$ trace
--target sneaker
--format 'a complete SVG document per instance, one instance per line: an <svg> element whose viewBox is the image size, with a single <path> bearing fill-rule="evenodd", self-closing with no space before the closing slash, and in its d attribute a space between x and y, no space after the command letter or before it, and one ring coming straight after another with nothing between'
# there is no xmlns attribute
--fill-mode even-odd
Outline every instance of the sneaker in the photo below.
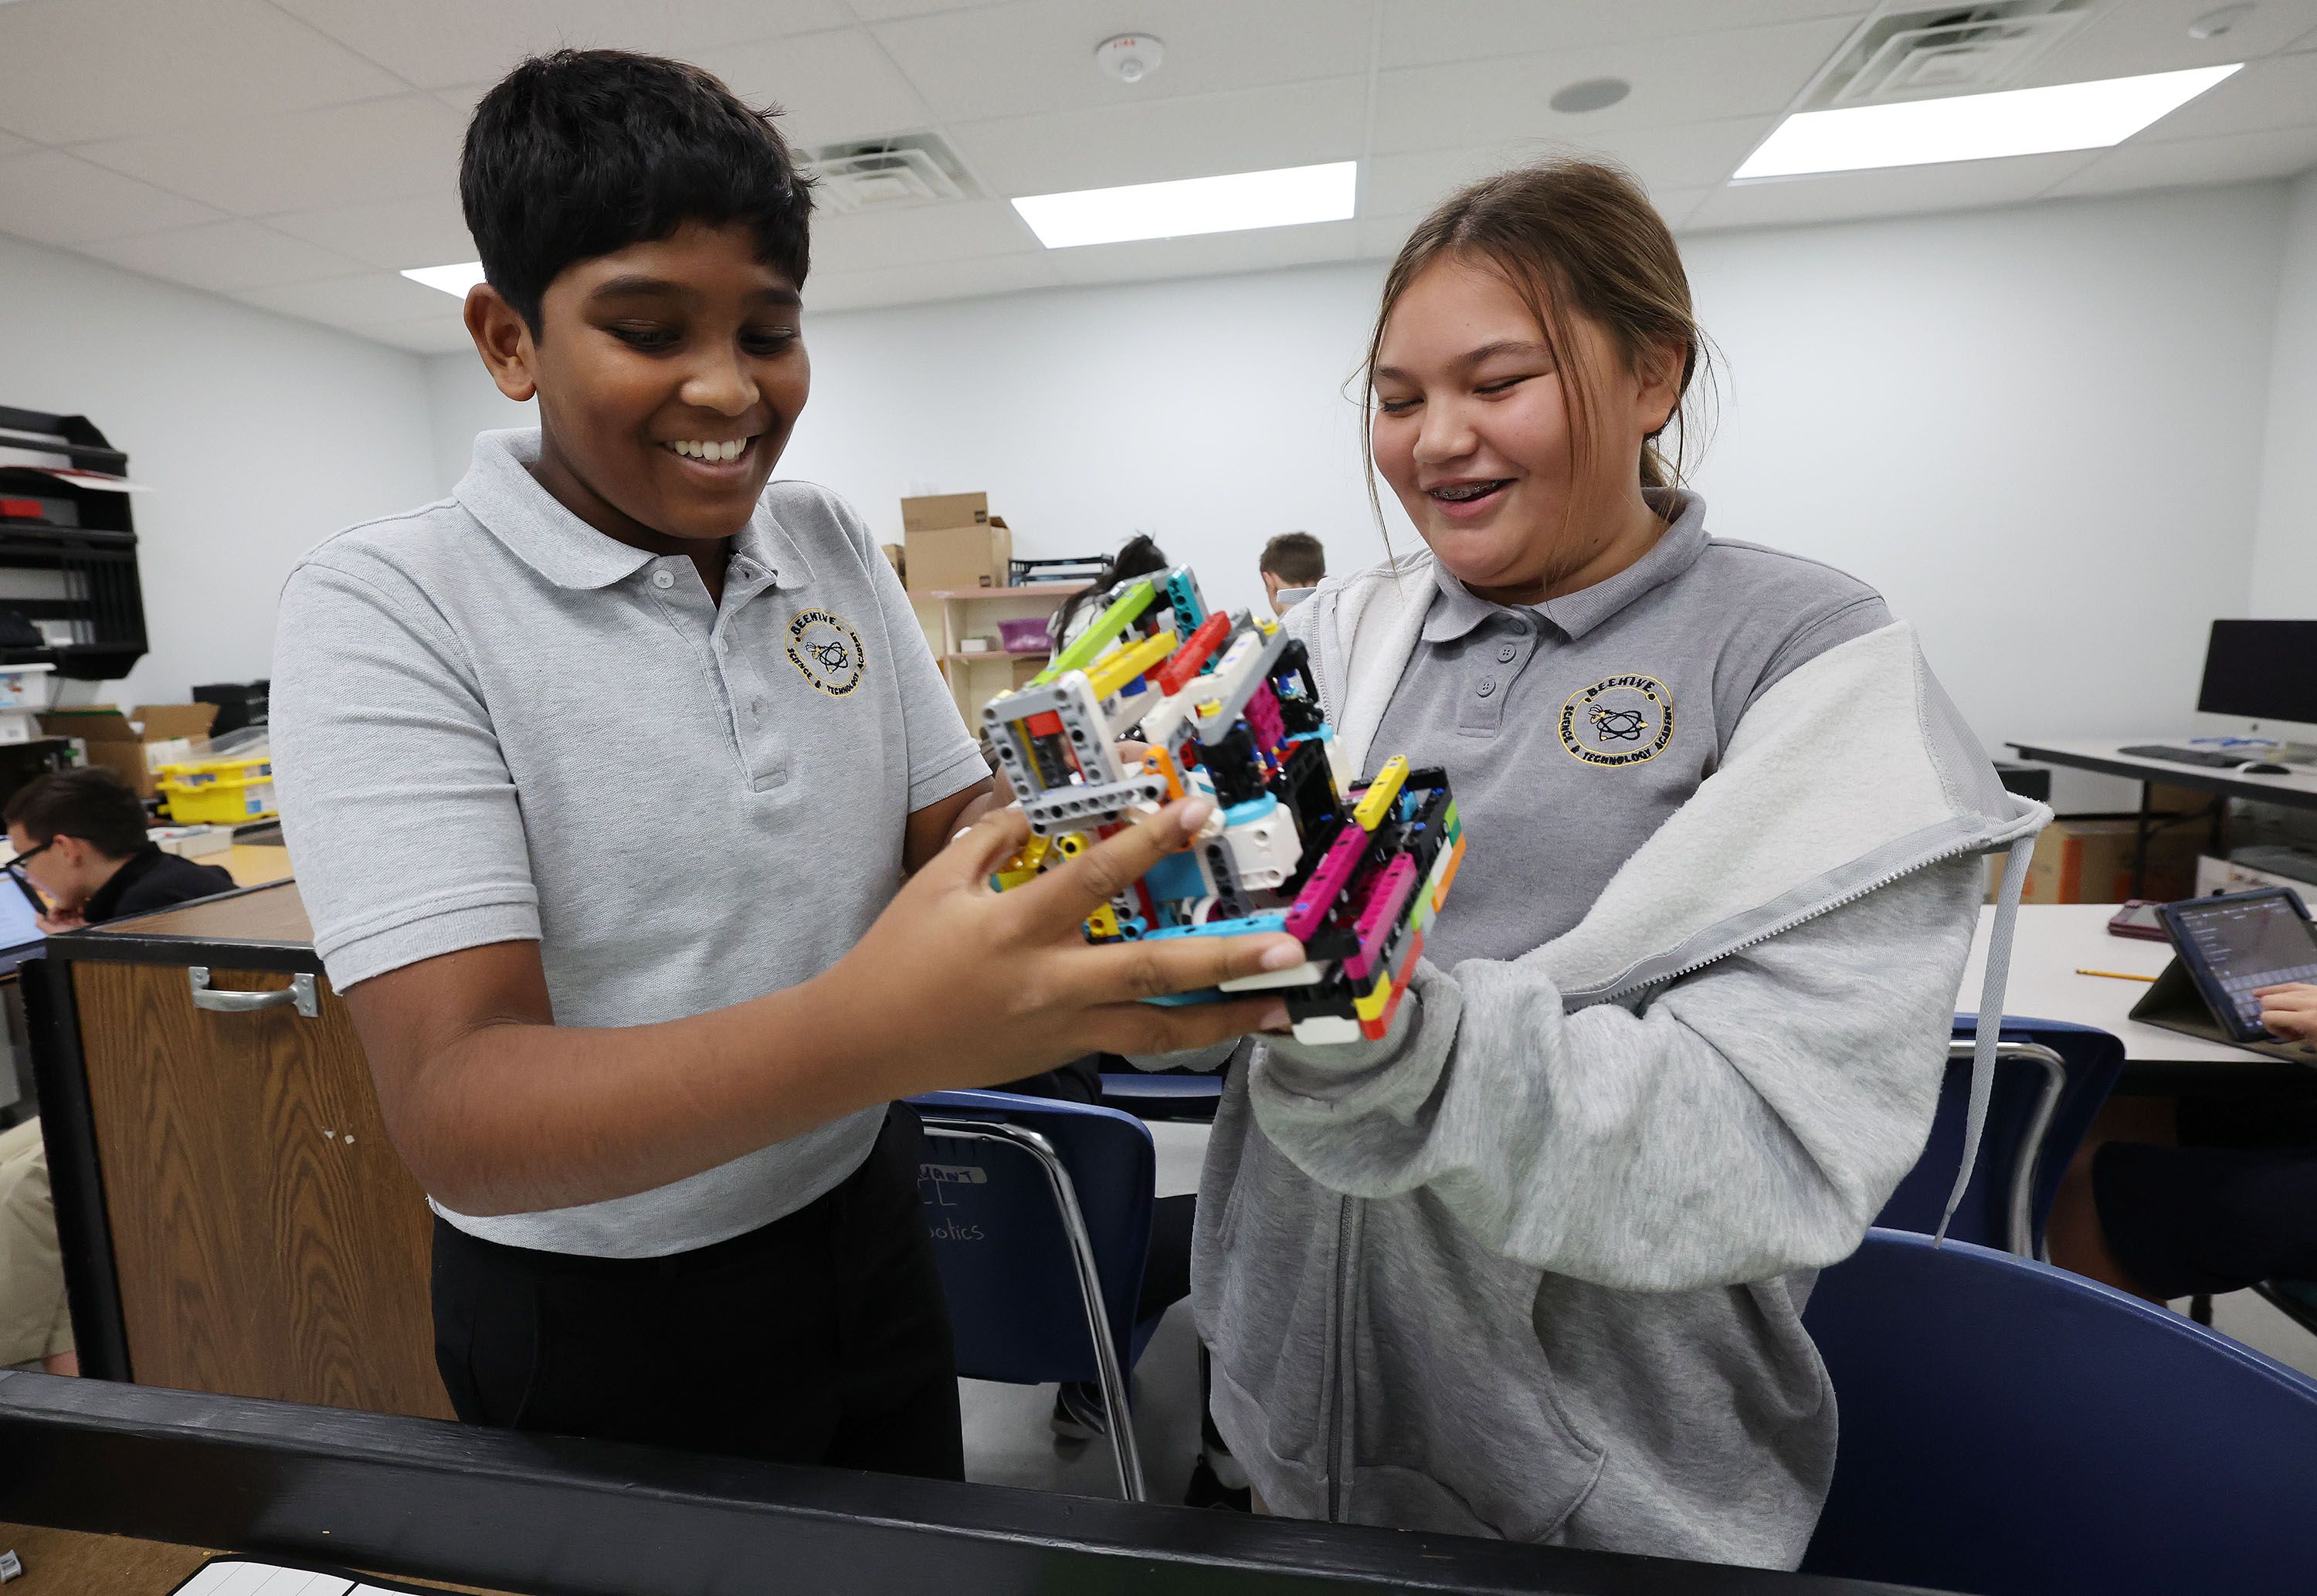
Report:
<svg viewBox="0 0 2317 1596"><path fill-rule="evenodd" d="M1050 1426L1059 1438L1074 1441L1085 1442L1107 1434L1106 1413L1098 1387L1087 1382L1062 1383L1058 1391Z"/></svg>
<svg viewBox="0 0 2317 1596"><path fill-rule="evenodd" d="M1196 1508L1211 1508L1244 1512L1252 1512L1252 1493L1249 1487L1231 1488L1222 1483L1206 1458L1203 1456L1196 1462L1190 1476L1184 1500L1185 1505Z"/></svg>

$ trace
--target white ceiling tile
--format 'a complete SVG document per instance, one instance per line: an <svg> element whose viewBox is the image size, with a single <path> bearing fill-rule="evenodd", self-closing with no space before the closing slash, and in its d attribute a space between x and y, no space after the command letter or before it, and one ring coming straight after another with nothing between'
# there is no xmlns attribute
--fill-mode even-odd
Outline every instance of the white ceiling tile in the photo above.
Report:
<svg viewBox="0 0 2317 1596"><path fill-rule="evenodd" d="M1776 117L1756 117L1677 127L1609 130L1583 138L1541 138L1457 150L1397 153L1374 156L1363 177L1361 209L1394 212L1424 210L1466 183L1519 165L1557 157L1605 158L1631 171L1653 195L1665 192L1697 190L1720 185L1776 123Z"/></svg>
<svg viewBox="0 0 2317 1596"><path fill-rule="evenodd" d="M1706 188L1670 190L1652 192L1652 201L1668 227L1677 234L1685 230L1690 218L1701 207L1705 201L1720 191L1718 186Z"/></svg>
<svg viewBox="0 0 2317 1596"><path fill-rule="evenodd" d="M1368 7L1328 0L1021 0L1009 5L944 13L877 25L872 31L941 117L960 120L1032 114L1365 73L1369 63ZM1160 68L1139 85L1127 85L1100 72L1092 52L1105 38L1129 31L1149 33L1162 41L1166 57Z"/></svg>
<svg viewBox="0 0 2317 1596"><path fill-rule="evenodd" d="M825 213L815 216L811 239L813 279L825 272L833 276L905 263L949 262L997 255L1037 253L1042 246L1005 201L987 200L853 213Z"/></svg>
<svg viewBox="0 0 2317 1596"><path fill-rule="evenodd" d="M1356 220L1356 253L1360 258L1388 259L1395 255L1410 233L1424 218L1423 212L1409 212L1397 215L1373 217L1363 215Z"/></svg>
<svg viewBox="0 0 2317 1596"><path fill-rule="evenodd" d="M78 152L107 166L237 214L250 216L456 192L459 149L465 128L455 113L427 95L407 94L394 98L308 110L236 125L84 146Z"/></svg>
<svg viewBox="0 0 2317 1596"><path fill-rule="evenodd" d="M2049 191L2053 196L2118 192L2150 188L2194 186L2293 176L2317 167L2317 128L2299 128L2185 140L2146 142L2136 139L2101 154L2089 166Z"/></svg>
<svg viewBox="0 0 2317 1596"><path fill-rule="evenodd" d="M434 317L454 326L462 326L461 301L389 272L374 271L355 275L237 290L232 297L261 308L345 326L410 321Z"/></svg>
<svg viewBox="0 0 2317 1596"><path fill-rule="evenodd" d="M234 120L255 106L282 110L331 104L398 92L407 86L366 60L259 0L38 0L0 6L0 127L49 144L120 137Z"/></svg>
<svg viewBox="0 0 2317 1596"><path fill-rule="evenodd" d="M1357 258L1361 255L1358 223L1343 221L1177 238L1090 246L1051 252L1064 281L1075 284L1140 281L1255 271Z"/></svg>
<svg viewBox="0 0 2317 1596"><path fill-rule="evenodd" d="M1579 50L1598 45L1659 40L1688 33L1728 30L1737 21L1756 27L1836 16L1857 19L1872 8L1859 0L1744 0L1742 10L1727 0L1384 0L1379 59L1385 68L1520 55ZM1575 79L1573 76L1555 78L1553 87Z"/></svg>
<svg viewBox="0 0 2317 1596"><path fill-rule="evenodd" d="M218 211L76 158L67 152L45 150L0 160L0 230L44 243L68 245L216 219Z"/></svg>
<svg viewBox="0 0 2317 1596"><path fill-rule="evenodd" d="M0 130L0 160L14 155L31 152L40 147L31 140Z"/></svg>
<svg viewBox="0 0 2317 1596"><path fill-rule="evenodd" d="M1058 286L1062 281L1049 253L941 263L902 263L831 275L826 281L816 272L807 284L808 312L815 314L879 306L978 297Z"/></svg>
<svg viewBox="0 0 2317 1596"><path fill-rule="evenodd" d="M416 321L348 325L346 329L373 341L416 352L433 354L473 352L473 343L461 321L455 317L446 323L431 317Z"/></svg>
<svg viewBox="0 0 2317 1596"><path fill-rule="evenodd" d="M848 30L720 48L697 54L697 63L720 76L737 94L752 104L777 103L784 111L783 132L807 145L819 145L921 129L935 120L921 97L864 31Z"/></svg>
<svg viewBox="0 0 2317 1596"><path fill-rule="evenodd" d="M454 186L448 182L418 197L268 216L267 226L372 265L397 270L476 259L477 251L469 234Z"/></svg>
<svg viewBox="0 0 2317 1596"><path fill-rule="evenodd" d="M717 46L784 33L846 25L853 18L838 0L276 0L279 4L413 84L430 88L495 81L529 55L563 47L616 47L686 58Z"/></svg>
<svg viewBox="0 0 2317 1596"><path fill-rule="evenodd" d="M1733 31L1681 36L1644 45L1605 46L1561 55L1490 58L1456 65L1398 69L1379 74L1373 148L1380 153L1468 147L1532 138L1598 138L1621 129L1675 126L1782 112L1851 30L1847 19L1837 18ZM1634 85L1632 94L1614 106L1579 115L1554 112L1546 103L1553 92L1570 81L1605 76L1624 76Z"/></svg>
<svg viewBox="0 0 2317 1596"><path fill-rule="evenodd" d="M2036 85L2068 83L2253 59L2287 47L2296 36L2317 25L2317 0L2259 0L2223 35L2202 42L2188 36L2188 26L2198 17L2217 9L2217 0L2134 0L2098 8L2087 22L2037 62L2026 82Z"/></svg>
<svg viewBox="0 0 2317 1596"><path fill-rule="evenodd" d="M2317 52L2281 56L2256 61L2149 128L2134 141L2205 138L2286 128L2317 126Z"/></svg>
<svg viewBox="0 0 2317 1596"><path fill-rule="evenodd" d="M950 123L944 130L977 177L996 194L1017 196L1352 159L1361 153L1367 83L1363 77L1320 80L1234 93L1081 109L1028 117Z"/></svg>
<svg viewBox="0 0 2317 1596"><path fill-rule="evenodd" d="M2089 164L2095 152L2065 153L1763 181L1725 186L1710 194L1685 221L1685 230L1694 232L1740 227L1790 225L1878 216L1994 206L2032 200Z"/></svg>
<svg viewBox="0 0 2317 1596"><path fill-rule="evenodd" d="M300 281L343 276L360 270L361 263L246 220L232 219L195 227L82 245L81 252L138 272L223 293Z"/></svg>

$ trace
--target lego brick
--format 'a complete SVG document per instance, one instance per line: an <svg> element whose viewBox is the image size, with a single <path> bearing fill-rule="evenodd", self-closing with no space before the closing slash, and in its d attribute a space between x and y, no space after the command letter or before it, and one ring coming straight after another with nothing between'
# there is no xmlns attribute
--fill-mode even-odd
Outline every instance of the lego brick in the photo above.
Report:
<svg viewBox="0 0 2317 1596"><path fill-rule="evenodd" d="M1165 660L1174 651L1178 637L1173 630L1164 630L1100 659L1086 672L1090 690L1097 700L1107 700Z"/></svg>
<svg viewBox="0 0 2317 1596"><path fill-rule="evenodd" d="M1284 929L1302 941L1309 941L1309 935L1335 906L1337 898L1351 877L1365 848L1366 835L1354 827L1345 827L1286 916Z"/></svg>
<svg viewBox="0 0 2317 1596"><path fill-rule="evenodd" d="M1327 966L1322 962L1308 961L1284 970L1229 979L1218 984L1218 989L1227 993L1276 989L1284 987L1317 985L1327 977Z"/></svg>
<svg viewBox="0 0 2317 1596"><path fill-rule="evenodd" d="M1395 755L1387 761L1365 791L1355 799L1353 812L1355 819L1364 831L1373 832L1398 795L1409 771L1405 756Z"/></svg>
<svg viewBox="0 0 2317 1596"><path fill-rule="evenodd" d="M1159 690L1170 695L1179 693L1199 673L1230 632L1230 617L1217 612L1196 625L1176 651L1154 673Z"/></svg>
<svg viewBox="0 0 2317 1596"><path fill-rule="evenodd" d="M1069 673L1080 670L1107 651L1123 631L1150 608L1156 598L1156 587L1148 578L1135 581L1096 619L1079 637L1057 655L1047 667L1031 680L1033 686L1052 682Z"/></svg>
<svg viewBox="0 0 2317 1596"><path fill-rule="evenodd" d="M1164 783L1156 777L1138 775L1123 780L1063 786L1023 798L1022 808L1035 834L1044 834L1065 829L1077 829L1119 817L1136 803L1158 803L1164 796Z"/></svg>
<svg viewBox="0 0 2317 1596"><path fill-rule="evenodd" d="M1361 1024L1355 1020L1329 1015L1321 1015L1294 1021L1292 1031L1299 1042L1316 1046L1342 1044L1361 1040L1364 1033Z"/></svg>

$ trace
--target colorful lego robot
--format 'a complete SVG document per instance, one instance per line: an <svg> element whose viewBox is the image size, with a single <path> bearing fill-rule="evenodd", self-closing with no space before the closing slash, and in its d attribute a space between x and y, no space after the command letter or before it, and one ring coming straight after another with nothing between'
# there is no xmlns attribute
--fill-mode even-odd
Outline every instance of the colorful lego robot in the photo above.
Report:
<svg viewBox="0 0 2317 1596"><path fill-rule="evenodd" d="M1188 851L1170 856L1086 922L1090 942L1286 932L1305 944L1306 963L1156 1003L1203 1003L1256 990L1282 989L1296 1038L1313 1044L1384 1036L1431 920L1445 900L1463 854L1462 831L1445 773L1391 757L1365 788L1352 788L1322 710L1303 645L1271 621L1207 611L1192 574L1183 567L1114 588L1096 620L1026 686L990 700L984 723L1033 835L992 878L997 890L1015 887L1173 798L1201 792L1217 806ZM1148 749L1130 768L1116 745L1125 736Z"/></svg>

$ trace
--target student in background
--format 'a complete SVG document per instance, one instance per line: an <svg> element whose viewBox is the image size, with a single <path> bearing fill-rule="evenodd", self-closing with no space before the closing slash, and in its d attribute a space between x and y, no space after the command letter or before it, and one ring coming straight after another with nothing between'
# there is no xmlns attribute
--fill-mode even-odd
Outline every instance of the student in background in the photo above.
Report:
<svg viewBox="0 0 2317 1596"><path fill-rule="evenodd" d="M1310 594L1326 576L1325 553L1320 540L1308 532L1293 531L1274 536L1266 544L1259 556L1259 574L1275 615L1284 616L1289 609Z"/></svg>
<svg viewBox="0 0 2317 1596"><path fill-rule="evenodd" d="M1372 779L1387 755L1447 771L1468 850L1386 1038L1318 1048L1265 1035L1227 1078L1203 1172L1194 1244L1194 1307L1213 1359L1216 1422L1269 1509L1294 1515L1790 1569L1809 1543L1836 1461L1836 1398L1800 1313L1815 1271L1847 1256L1924 1146L1944 1075L1954 1002L1984 888L1976 851L2030 837L2047 812L2008 795L1879 594L1815 560L1716 538L1660 447L1706 354L1677 245L1638 185L1613 168L1571 161L1511 172L1457 193L1418 227L1389 272L1367 361L1373 459L1426 544L1395 561L1328 581L1283 622L1309 649L1342 759Z"/></svg>
<svg viewBox="0 0 2317 1596"><path fill-rule="evenodd" d="M2193 1096L2113 1098L2079 1151L2055 1198L2048 1232L2053 1263L2155 1302L2223 1294L2273 1279L2317 1279L2317 1107L2305 1102ZM2292 983L2259 990L2262 1024L2281 1041L2317 1042L2317 984Z"/></svg>
<svg viewBox="0 0 2317 1596"><path fill-rule="evenodd" d="M38 776L10 799L4 815L14 858L1 868L38 887L50 905L39 924L50 932L81 928L234 890L228 873L166 853L148 840L145 811L138 795L109 770L89 767ZM77 1372L40 1121L36 1119L0 1132L0 1367L39 1367L54 1375Z"/></svg>
<svg viewBox="0 0 2317 1596"><path fill-rule="evenodd" d="M49 902L40 928L53 933L159 909L235 889L228 871L168 853L148 839L147 813L139 796L112 771L100 767L85 767L38 776L19 790L4 807L7 836L15 856L6 868L25 877Z"/></svg>
<svg viewBox="0 0 2317 1596"><path fill-rule="evenodd" d="M816 485L771 478L811 387L802 317L811 188L771 121L702 69L621 50L563 50L523 63L479 100L463 146L461 200L486 276L466 299L467 329L500 391L539 405L539 428L483 433L452 498L329 538L294 568L282 595L272 707L276 787L318 950L362 1040L389 1134L435 1209L433 1290L437 1368L462 1421L785 1461L955 1478L963 1462L949 1324L917 1188L920 1134L901 1097L989 1084L1179 1025L1227 1036L1271 1021L1277 1000L1159 1010L1133 1000L1302 958L1292 939L1233 939L1209 953L1086 946L1083 916L1185 839L1212 807L1178 804L1002 898L986 878L1029 834L1018 810L992 812L991 786L893 570L851 506Z"/></svg>
<svg viewBox="0 0 2317 1596"><path fill-rule="evenodd" d="M1052 647L1057 651L1075 640L1101 612L1104 595L1120 583L1169 569L1172 564L1150 535L1137 534L1107 559L1090 585L1067 598L1051 620L1048 630Z"/></svg>

